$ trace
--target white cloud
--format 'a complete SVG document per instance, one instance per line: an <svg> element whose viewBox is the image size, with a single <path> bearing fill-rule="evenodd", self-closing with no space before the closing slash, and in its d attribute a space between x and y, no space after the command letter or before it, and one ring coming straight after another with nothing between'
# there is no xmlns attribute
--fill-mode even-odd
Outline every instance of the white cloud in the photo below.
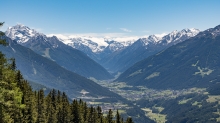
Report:
<svg viewBox="0 0 220 123"><path fill-rule="evenodd" d="M131 40L138 40L140 38L146 38L150 36L148 34L144 35L140 36L142 35L137 36L139 35L129 35L126 33L62 33L64 34L60 33L56 33L54 34L48 34L46 35L50 37L55 36L57 36L59 38L67 40L67 39L74 38L83 38L87 39L88 38L90 39L101 40L105 39L112 40L110 39L115 40L121 42ZM160 34L155 34L156 36L161 37L162 37L168 34L168 33L165 32Z"/></svg>
<svg viewBox="0 0 220 123"><path fill-rule="evenodd" d="M126 28L121 28L119 29L125 32L131 32L133 31Z"/></svg>
<svg viewBox="0 0 220 123"><path fill-rule="evenodd" d="M165 32L160 34L155 34L155 36L160 37L162 37L168 34L168 33Z"/></svg>
<svg viewBox="0 0 220 123"><path fill-rule="evenodd" d="M75 37L90 37L105 38L109 38L116 37L114 38L119 37L127 37L125 33L65 33L63 34L47 34L47 36L54 36L52 35L58 36L56 35L60 36L63 35L62 36L74 38Z"/></svg>
<svg viewBox="0 0 220 123"><path fill-rule="evenodd" d="M139 38L143 38L143 36L127 36L126 33L85 33L83 34L48 34L47 36L49 37L56 36L60 39L61 39L67 44L72 42L71 39L72 38L78 38L83 39L81 40L87 39L91 40L97 43L101 46L105 46L109 45L104 41L108 40L111 41L109 40L114 40L122 43L129 42L127 41L133 42L139 39Z"/></svg>
<svg viewBox="0 0 220 123"><path fill-rule="evenodd" d="M48 37L57 36L58 38L65 39L69 39L69 36L68 35L58 34L49 34L47 35Z"/></svg>
<svg viewBox="0 0 220 123"><path fill-rule="evenodd" d="M139 39L140 38L142 37L135 36L131 36L129 37L121 37L113 38L111 39L119 42L133 41L135 41Z"/></svg>

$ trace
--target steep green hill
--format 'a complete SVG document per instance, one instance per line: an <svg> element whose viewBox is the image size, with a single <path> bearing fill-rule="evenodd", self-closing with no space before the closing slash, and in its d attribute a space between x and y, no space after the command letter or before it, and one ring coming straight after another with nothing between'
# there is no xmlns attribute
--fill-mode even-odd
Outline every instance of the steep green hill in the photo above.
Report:
<svg viewBox="0 0 220 123"><path fill-rule="evenodd" d="M175 45L171 47L145 59L137 63L131 67L122 74L119 77L116 81L121 81L131 85L144 85L151 88L161 89L165 89L169 88L174 89L179 89L195 87L207 87L215 84L220 81L220 49L220 26L207 30L198 34L198 35L183 42Z"/></svg>

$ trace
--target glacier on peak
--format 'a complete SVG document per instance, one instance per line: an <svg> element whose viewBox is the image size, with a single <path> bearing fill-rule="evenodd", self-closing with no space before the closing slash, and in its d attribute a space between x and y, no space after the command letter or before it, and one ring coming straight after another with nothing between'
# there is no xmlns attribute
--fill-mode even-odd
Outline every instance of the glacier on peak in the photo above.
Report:
<svg viewBox="0 0 220 123"><path fill-rule="evenodd" d="M63 43L73 47L73 48L77 48L80 45L84 45L88 47L92 50L92 52L96 53L100 53L100 52L104 51L104 49L108 47L113 51L120 50L122 48L121 44L124 47L129 46L135 42L138 38L138 37L124 37L119 38L105 37L97 37L87 36L69 35L55 34L51 34L46 36L53 36L53 35L58 37L60 41L64 42Z"/></svg>

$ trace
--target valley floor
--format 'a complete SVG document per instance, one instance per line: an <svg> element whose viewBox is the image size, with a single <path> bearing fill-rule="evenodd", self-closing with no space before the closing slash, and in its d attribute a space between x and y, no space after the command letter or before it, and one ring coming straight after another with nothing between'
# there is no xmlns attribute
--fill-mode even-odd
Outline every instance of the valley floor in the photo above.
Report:
<svg viewBox="0 0 220 123"><path fill-rule="evenodd" d="M175 103L178 107L179 105L181 112L183 107L188 106L188 107L192 106L193 110L200 110L204 108L211 111L207 113L209 114L208 115L216 114L212 116L214 117L208 116L206 117L208 117L210 121L219 122L220 122L220 95L213 96L208 93L206 88L193 88L178 90L173 90L169 89L165 90L160 90L152 89L142 86L138 86L134 87L126 84L127 83L122 82L100 81L94 81L99 84L101 84L100 85L108 88L109 90L118 94L130 101L139 108L144 111L146 116L152 120L158 123L163 123L169 120L173 121L172 116L171 118L170 114L176 111L171 112L167 111L167 108L169 108L169 104L167 104L168 102L173 103ZM126 113L126 109L130 108L130 106L122 102L120 103L112 103L96 102L96 100L88 102L92 105L101 105L106 112L109 108L115 109L119 109L121 113ZM190 120L196 118L194 117L189 117L192 118L188 120ZM212 108L215 106L217 108ZM214 106L209 106L212 105Z"/></svg>

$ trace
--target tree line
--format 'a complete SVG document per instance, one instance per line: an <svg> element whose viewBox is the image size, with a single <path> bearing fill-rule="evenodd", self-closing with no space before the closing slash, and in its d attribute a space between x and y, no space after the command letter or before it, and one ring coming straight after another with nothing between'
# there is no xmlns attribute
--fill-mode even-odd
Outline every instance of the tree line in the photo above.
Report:
<svg viewBox="0 0 220 123"><path fill-rule="evenodd" d="M0 50L0 123L133 123L132 118L128 117L125 121L121 116L118 111L114 117L113 112L110 108L107 115L108 116L103 116L102 110L100 106L95 107L87 105L85 101L79 100L74 100L70 102L67 95L63 92L53 89L48 93L50 94L45 95L42 89L38 91L33 91L27 80L24 79L20 71L16 69L15 59L11 58L12 59L7 59L4 54ZM6 46L7 42L3 39L4 33L0 31L0 45ZM4 25L0 22L0 26Z"/></svg>

